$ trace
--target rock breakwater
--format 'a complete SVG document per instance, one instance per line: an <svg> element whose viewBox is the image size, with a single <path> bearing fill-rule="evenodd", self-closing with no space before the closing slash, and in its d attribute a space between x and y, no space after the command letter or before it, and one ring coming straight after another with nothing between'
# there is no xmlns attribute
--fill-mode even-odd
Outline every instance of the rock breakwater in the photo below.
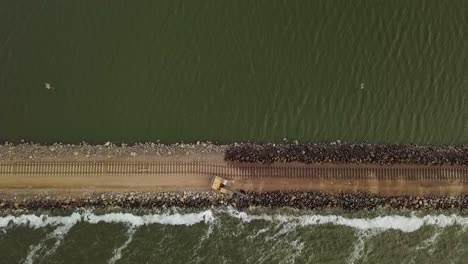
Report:
<svg viewBox="0 0 468 264"><path fill-rule="evenodd" d="M341 208L347 210L360 210L364 209L373 210L379 208L418 210L447 209L468 210L468 195L462 196L403 196L387 197L374 195L367 193L343 193L335 194L320 192L309 192L289 191L287 192L267 192L261 193L247 192L247 197L221 195L213 192L141 192L119 193L99 193L85 194L78 196L57 196L46 194L40 194L32 196L0 196L0 210L15 210L19 209L32 210L41 210L87 208L123 208L136 209L169 207L194 208L205 208L213 206L230 206L241 209L253 206L260 206L273 208L284 207L289 207L301 209L312 209Z"/></svg>
<svg viewBox="0 0 468 264"><path fill-rule="evenodd" d="M225 160L229 161L238 162L270 164L276 162L326 163L382 164L380 165L399 164L428 165L468 165L468 145L445 146L423 145L404 145L390 144L386 145L364 144L351 144L336 142L329 144L295 144L233 144L226 149L225 156Z"/></svg>
<svg viewBox="0 0 468 264"><path fill-rule="evenodd" d="M200 154L213 153L223 153L226 149L228 145L219 145L208 142L197 142L193 144L177 143L169 145L163 144L158 141L156 142L139 143L131 145L122 143L118 145L108 142L101 145L90 145L84 142L80 144L69 144L55 143L51 145L45 145L33 143L24 143L18 144L6 143L0 146L0 160L15 161L64 160L95 160L127 158L133 159L141 157L159 157L196 156Z"/></svg>

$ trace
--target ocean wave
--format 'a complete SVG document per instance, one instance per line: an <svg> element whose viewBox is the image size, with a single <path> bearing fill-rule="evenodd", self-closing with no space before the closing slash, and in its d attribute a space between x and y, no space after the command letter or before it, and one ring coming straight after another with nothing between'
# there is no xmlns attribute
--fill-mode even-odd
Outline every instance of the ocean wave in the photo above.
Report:
<svg viewBox="0 0 468 264"><path fill-rule="evenodd" d="M170 214L156 214L139 216L128 213L110 213L100 215L89 212L80 213L76 212L68 216L60 216L38 215L31 214L16 216L8 215L10 216L0 217L0 228L6 228L12 226L27 226L31 228L42 228L48 226L57 226L61 225L68 226L73 225L78 222L84 222L94 224L101 222L108 223L120 223L132 226L138 226L154 224L175 225L184 225L188 226L202 222L209 223L213 221L214 217L211 209L197 213L182 214L178 213Z"/></svg>
<svg viewBox="0 0 468 264"><path fill-rule="evenodd" d="M131 227L127 232L127 239L119 248L115 249L114 249L112 257L110 258L108 262L109 264L113 264L120 260L122 256L122 251L127 248L128 245L132 242L134 233L137 231L136 227Z"/></svg>
<svg viewBox="0 0 468 264"><path fill-rule="evenodd" d="M58 226L54 231L50 233L36 245L31 245L25 260L23 264L30 264L34 263L35 259L37 259L41 252L40 252L44 247L45 243L50 240L55 240L55 242L51 248L43 255L46 256L53 254L61 244L64 238L68 233L71 228L80 220L76 215L71 215L73 216L68 218L62 222L62 225ZM52 223L58 223L56 221Z"/></svg>
<svg viewBox="0 0 468 264"><path fill-rule="evenodd" d="M250 215L245 212L241 212L234 209L228 209L227 212L230 216L237 218L246 223L259 220L282 223L287 223L290 225L301 226L320 225L329 224L350 227L359 230L377 230L381 231L392 230L399 230L403 232L413 232L419 230L422 226L429 225L443 228L448 226L459 225L464 227L468 226L468 217L464 217L453 214L451 215L427 215L422 217L414 216L402 216L398 215L380 216L372 218L348 218L337 215L303 215L295 216L276 214L269 215L265 214L257 215Z"/></svg>
<svg viewBox="0 0 468 264"><path fill-rule="evenodd" d="M468 217L463 217L455 214L449 215L404 216L396 215L381 216L370 218L349 218L338 215L321 215L317 214L299 215L295 216L291 215L275 214L251 214L231 208L226 209L214 210L209 209L202 212L181 214L182 213L163 214L137 215L129 213L121 213L95 214L91 212L76 212L68 216L60 216L36 215L32 214L16 216L10 216L0 217L0 228L6 228L10 226L28 226L32 228L41 228L47 226L56 226L61 225L72 226L78 222L84 222L92 224L101 223L119 223L137 227L144 225L158 224L169 225L184 225L188 226L200 223L211 223L224 215L235 218L244 223L248 223L254 221L267 221L282 224L286 224L290 227L320 225L330 224L333 225L345 226L359 230L377 230L381 231L390 230L399 230L403 232L414 232L424 226L434 226L443 228L449 226L459 225L464 227L468 226Z"/></svg>
<svg viewBox="0 0 468 264"><path fill-rule="evenodd" d="M207 210L199 213L179 214L181 213L169 214L158 214L138 216L132 214L126 213L113 213L101 215L89 214L85 215L84 218L85 221L92 224L100 222L111 223L120 223L129 224L133 226L138 226L154 224L177 225L184 225L188 226L202 222L208 223L214 220L213 214L211 210Z"/></svg>
<svg viewBox="0 0 468 264"><path fill-rule="evenodd" d="M49 226L55 226L62 225L66 226L73 225L77 222L82 221L82 214L76 212L68 216L60 216L36 215L32 214L16 216L11 216L11 215L4 217L0 217L0 228L5 228L11 225L16 226L28 226L35 229L44 227Z"/></svg>

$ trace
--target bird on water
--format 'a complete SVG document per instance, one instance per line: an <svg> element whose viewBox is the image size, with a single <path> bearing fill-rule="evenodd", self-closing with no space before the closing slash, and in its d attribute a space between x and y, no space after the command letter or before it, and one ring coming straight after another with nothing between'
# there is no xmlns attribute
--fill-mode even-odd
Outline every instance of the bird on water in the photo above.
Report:
<svg viewBox="0 0 468 264"><path fill-rule="evenodd" d="M45 88L48 90L54 89L56 88L52 87L50 83L46 82L45 84Z"/></svg>

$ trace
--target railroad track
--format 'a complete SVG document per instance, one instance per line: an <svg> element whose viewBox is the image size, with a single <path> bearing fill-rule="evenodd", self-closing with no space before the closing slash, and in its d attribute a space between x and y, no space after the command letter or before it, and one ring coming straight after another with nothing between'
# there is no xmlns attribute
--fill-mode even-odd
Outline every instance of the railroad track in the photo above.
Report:
<svg viewBox="0 0 468 264"><path fill-rule="evenodd" d="M85 175L93 176L100 175L135 175L182 174L216 175L236 179L251 179L276 178L322 180L350 181L355 180L404 181L457 182L468 182L468 167L434 167L382 166L348 165L342 166L306 165L302 166L278 165L238 164L221 164L193 162L176 162L170 163L148 162L33 162L0 162L0 176L5 175Z"/></svg>

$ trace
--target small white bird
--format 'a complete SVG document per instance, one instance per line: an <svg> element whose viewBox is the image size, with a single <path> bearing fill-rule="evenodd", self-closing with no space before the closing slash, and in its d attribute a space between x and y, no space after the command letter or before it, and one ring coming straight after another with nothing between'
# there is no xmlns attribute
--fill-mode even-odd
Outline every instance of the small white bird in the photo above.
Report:
<svg viewBox="0 0 468 264"><path fill-rule="evenodd" d="M361 83L360 89L362 89L360 90L364 89L364 83Z"/></svg>
<svg viewBox="0 0 468 264"><path fill-rule="evenodd" d="M45 88L49 90L52 89L56 89L50 85L52 84L46 82L45 84Z"/></svg>

